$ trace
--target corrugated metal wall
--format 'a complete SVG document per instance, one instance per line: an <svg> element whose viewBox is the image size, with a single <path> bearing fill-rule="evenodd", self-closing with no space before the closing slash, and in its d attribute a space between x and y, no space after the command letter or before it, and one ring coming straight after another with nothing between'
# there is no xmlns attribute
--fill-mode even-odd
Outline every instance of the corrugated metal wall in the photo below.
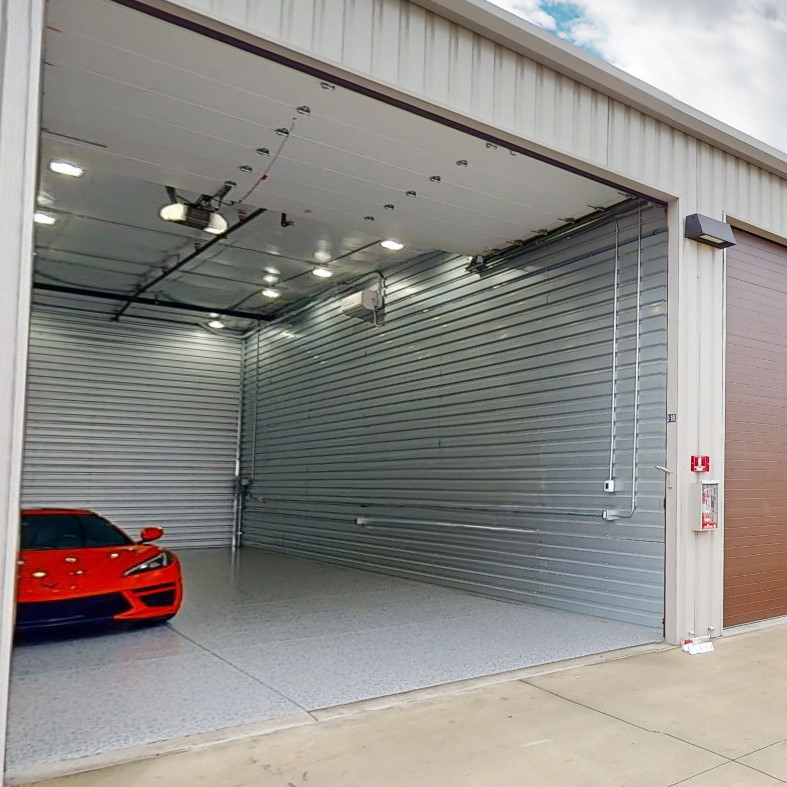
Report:
<svg viewBox="0 0 787 787"><path fill-rule="evenodd" d="M97 509L132 532L144 525L162 525L166 530L166 543L175 546L230 546L233 537L235 476L240 393L241 343L236 338L215 336L200 329L171 324L130 322L124 323L41 310L33 313L31 330L23 498L24 506L76 506Z"/></svg>
<svg viewBox="0 0 787 787"><path fill-rule="evenodd" d="M600 514L606 506L626 511L630 507L635 366L638 214L620 219L618 394L614 459L617 493L604 494L610 445L615 226L611 223L517 260L516 265L482 278L465 272L467 259L433 254L387 272L386 324L379 328L339 314L337 299L329 299L279 325L267 327L246 342L243 473L253 478L244 514L244 543L448 584L474 591L660 627L663 607L664 479L654 466L665 462L666 330L666 234L663 208L643 210L639 450L637 460L637 509L634 518L605 523ZM475 525L499 530L450 527L446 524ZM541 274L543 266L575 261ZM356 525L356 517L368 517L368 528Z"/></svg>

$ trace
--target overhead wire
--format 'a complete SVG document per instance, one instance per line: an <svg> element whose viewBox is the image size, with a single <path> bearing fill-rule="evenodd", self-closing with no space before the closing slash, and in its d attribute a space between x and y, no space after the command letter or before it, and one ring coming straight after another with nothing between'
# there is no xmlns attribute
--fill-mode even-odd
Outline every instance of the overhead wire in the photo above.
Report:
<svg viewBox="0 0 787 787"><path fill-rule="evenodd" d="M237 200L236 204L242 204L250 197L263 182L267 180L272 169L292 136L297 119L296 117L293 117L286 135L284 135L281 143L262 174L247 192Z"/></svg>

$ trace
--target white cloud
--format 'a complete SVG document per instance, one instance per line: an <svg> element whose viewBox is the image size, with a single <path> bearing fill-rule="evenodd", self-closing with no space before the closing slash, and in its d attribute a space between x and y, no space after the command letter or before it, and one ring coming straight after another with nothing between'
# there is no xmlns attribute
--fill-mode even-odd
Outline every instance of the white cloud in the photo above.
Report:
<svg viewBox="0 0 787 787"><path fill-rule="evenodd" d="M569 40L600 53L606 60L650 84L707 113L782 150L787 151L787 91L782 84L787 76L787 2L782 0L589 0L545 3L541 0L492 0L497 4L549 30L557 31ZM579 13L578 17L559 25L561 7ZM546 24L538 21L540 13L547 15Z"/></svg>
<svg viewBox="0 0 787 787"><path fill-rule="evenodd" d="M556 31L557 27L557 22L553 16L542 8L542 0L492 0L496 5L516 14L530 22L550 31Z"/></svg>

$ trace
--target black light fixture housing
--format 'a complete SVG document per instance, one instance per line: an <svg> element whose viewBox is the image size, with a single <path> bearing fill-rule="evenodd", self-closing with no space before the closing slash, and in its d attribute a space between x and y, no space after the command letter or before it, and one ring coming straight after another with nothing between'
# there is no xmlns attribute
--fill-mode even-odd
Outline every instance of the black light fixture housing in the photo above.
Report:
<svg viewBox="0 0 787 787"><path fill-rule="evenodd" d="M735 245L736 241L731 226L724 222L699 214L691 214L686 217L684 233L685 237L717 249L723 249Z"/></svg>

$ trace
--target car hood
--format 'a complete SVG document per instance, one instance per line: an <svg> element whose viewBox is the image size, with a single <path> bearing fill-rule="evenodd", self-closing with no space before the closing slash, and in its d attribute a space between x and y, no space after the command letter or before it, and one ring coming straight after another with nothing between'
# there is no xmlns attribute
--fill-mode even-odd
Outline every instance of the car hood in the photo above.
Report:
<svg viewBox="0 0 787 787"><path fill-rule="evenodd" d="M23 551L20 556L18 568L19 586L19 601L38 600L43 596L53 598L99 592L109 592L125 585L132 579L123 576L126 570L160 553L162 548L145 544L136 544L127 546L91 548Z"/></svg>

